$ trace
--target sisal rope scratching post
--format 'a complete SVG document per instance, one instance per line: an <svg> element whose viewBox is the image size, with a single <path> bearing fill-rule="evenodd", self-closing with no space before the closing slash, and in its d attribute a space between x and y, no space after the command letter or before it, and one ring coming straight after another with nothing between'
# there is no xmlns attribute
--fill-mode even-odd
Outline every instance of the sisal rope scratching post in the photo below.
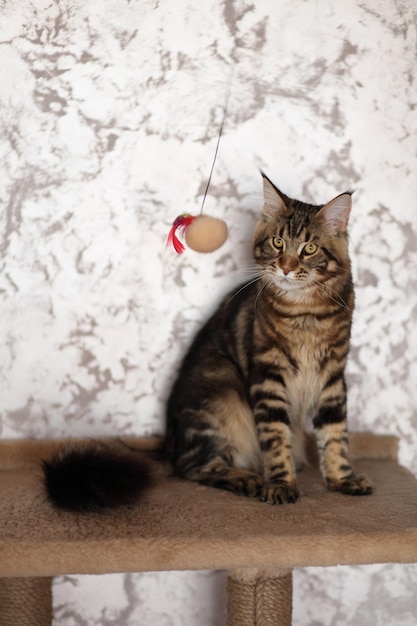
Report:
<svg viewBox="0 0 417 626"><path fill-rule="evenodd" d="M247 568L228 571L227 594L227 604L228 626L291 626L292 616L292 570L287 570Z"/></svg>
<svg viewBox="0 0 417 626"><path fill-rule="evenodd" d="M50 626L52 623L52 595L51 588L52 578L48 577L35 577L33 578L0 578L0 626Z"/></svg>

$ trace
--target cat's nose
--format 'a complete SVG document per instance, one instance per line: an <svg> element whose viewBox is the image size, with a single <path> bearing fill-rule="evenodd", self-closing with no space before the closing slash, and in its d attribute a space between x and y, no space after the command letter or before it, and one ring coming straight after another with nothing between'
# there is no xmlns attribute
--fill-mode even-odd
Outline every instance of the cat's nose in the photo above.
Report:
<svg viewBox="0 0 417 626"><path fill-rule="evenodd" d="M279 264L282 270L284 275L287 276L291 271L295 271L297 267L297 259L291 256L284 253L281 258Z"/></svg>

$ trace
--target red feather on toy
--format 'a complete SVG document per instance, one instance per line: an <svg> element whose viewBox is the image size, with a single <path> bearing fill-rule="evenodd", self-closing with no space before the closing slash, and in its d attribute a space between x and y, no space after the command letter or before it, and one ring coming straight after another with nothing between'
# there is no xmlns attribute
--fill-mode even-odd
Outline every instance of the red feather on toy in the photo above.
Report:
<svg viewBox="0 0 417 626"><path fill-rule="evenodd" d="M172 245L177 253L180 254L185 250L185 247L175 234L178 229L183 237L187 228L197 217L189 214L182 214L175 219L171 228L168 235L167 242L167 246Z"/></svg>

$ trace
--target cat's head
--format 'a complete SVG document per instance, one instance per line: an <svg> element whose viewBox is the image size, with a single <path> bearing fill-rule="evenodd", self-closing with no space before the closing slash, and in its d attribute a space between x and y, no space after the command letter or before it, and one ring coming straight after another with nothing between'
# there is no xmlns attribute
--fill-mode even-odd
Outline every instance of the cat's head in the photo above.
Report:
<svg viewBox="0 0 417 626"><path fill-rule="evenodd" d="M351 193L343 193L324 205L315 206L291 199L277 189L263 173L264 205L261 219L256 228L254 238L254 256L257 263L264 270L263 275L280 289L287 292L320 285L338 276L350 276L350 264L348 255L347 228L351 207Z"/></svg>

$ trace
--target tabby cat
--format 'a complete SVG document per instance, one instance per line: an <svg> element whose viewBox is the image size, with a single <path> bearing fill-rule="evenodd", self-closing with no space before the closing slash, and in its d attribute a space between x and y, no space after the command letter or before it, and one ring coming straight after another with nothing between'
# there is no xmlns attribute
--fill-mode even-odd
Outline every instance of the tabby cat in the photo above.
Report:
<svg viewBox="0 0 417 626"><path fill-rule="evenodd" d="M346 389L344 373L348 353L354 297L348 248L347 228L351 207L351 193L343 193L325 205L315 206L291 199L284 194L263 174L264 202L262 215L254 233L254 258L259 269L257 280L249 282L225 298L219 308L198 333L185 358L169 399L167 414L167 453L178 476L274 504L293 503L299 498L295 467L304 461L304 433L310 420L315 431L320 457L320 467L328 488L352 495L369 495L373 490L367 479L354 473L348 458L348 438L346 420Z"/></svg>
<svg viewBox="0 0 417 626"><path fill-rule="evenodd" d="M176 473L181 477L248 496L257 497L271 504L295 502L298 498L295 467L304 460L303 432L311 419L317 438L322 472L329 488L353 495L366 495L373 491L366 477L355 475L348 460L348 439L346 423L346 390L344 373L348 351L354 298L347 241L347 227L351 206L351 195L345 192L324 206L314 206L288 198L263 174L264 196L263 213L254 234L254 256L258 269L257 278L226 297L218 310L198 333L185 358L168 402L166 450ZM120 445L95 442L80 445L70 441L50 457L42 462L47 499L56 507L81 512L111 508L137 501L154 483L153 469L148 460Z"/></svg>

